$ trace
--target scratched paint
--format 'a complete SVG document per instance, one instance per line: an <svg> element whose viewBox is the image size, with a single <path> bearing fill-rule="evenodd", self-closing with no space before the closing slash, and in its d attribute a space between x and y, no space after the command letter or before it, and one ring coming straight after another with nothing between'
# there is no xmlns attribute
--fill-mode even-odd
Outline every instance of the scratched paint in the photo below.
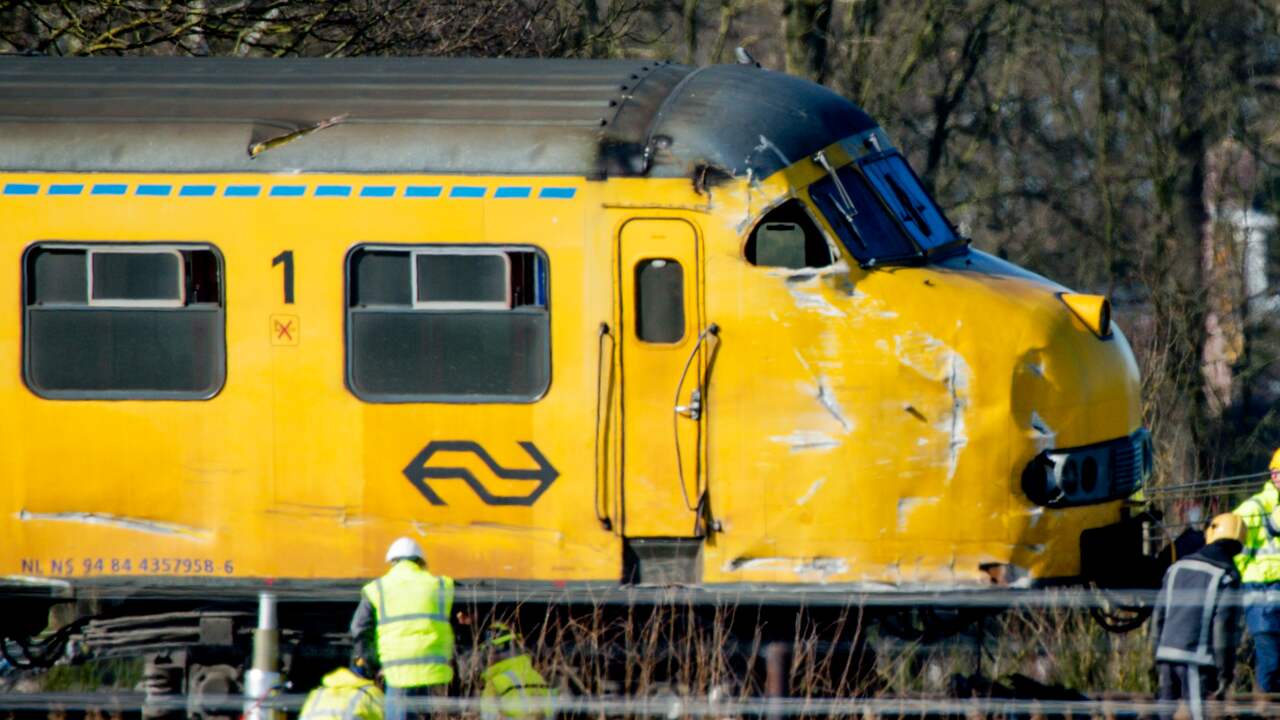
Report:
<svg viewBox="0 0 1280 720"><path fill-rule="evenodd" d="M945 450L946 478L948 482L955 477L961 453L969 441L966 431L965 413L969 405L968 396L971 374L968 364L960 354L932 335L919 332L908 332L894 337L894 351L897 358L903 365L929 380L942 383L947 394L947 401L938 418L932 421L932 428L943 437L943 446Z"/></svg>
<svg viewBox="0 0 1280 720"><path fill-rule="evenodd" d="M725 571L767 571L791 573L800 576L816 576L820 579L848 572L848 561L843 558L820 557L812 558L777 557L754 557L752 558L738 558L726 565Z"/></svg>
<svg viewBox="0 0 1280 720"><path fill-rule="evenodd" d="M788 435L782 436L777 435L769 437L772 442L786 444L792 452L831 450L841 445L840 441L820 431L798 430Z"/></svg>
<svg viewBox="0 0 1280 720"><path fill-rule="evenodd" d="M1032 410L1029 422L1037 449L1042 450L1051 449L1055 447L1056 434L1038 412Z"/></svg>
<svg viewBox="0 0 1280 720"><path fill-rule="evenodd" d="M105 526L130 531L169 536L177 536L185 539L207 541L212 537L212 533L204 529L177 524L140 518L126 517L103 513L81 512L63 512L41 513L22 510L15 515L23 522L44 521L74 523Z"/></svg>
<svg viewBox="0 0 1280 720"><path fill-rule="evenodd" d="M834 318L845 318L847 314L832 304L819 292L807 292L798 287L789 286L788 289L797 306L803 310L815 312L822 316Z"/></svg>
<svg viewBox="0 0 1280 720"><path fill-rule="evenodd" d="M817 493L826 482L826 478L817 478L810 486L803 495L796 499L796 506L802 506L808 503Z"/></svg>
<svg viewBox="0 0 1280 720"><path fill-rule="evenodd" d="M854 425L846 414L840 402L836 397L826 377L815 372L810 364L799 350L795 350L794 355L800 364L813 381L814 385L801 384L802 391L811 394L826 413L837 422L846 434L852 432Z"/></svg>

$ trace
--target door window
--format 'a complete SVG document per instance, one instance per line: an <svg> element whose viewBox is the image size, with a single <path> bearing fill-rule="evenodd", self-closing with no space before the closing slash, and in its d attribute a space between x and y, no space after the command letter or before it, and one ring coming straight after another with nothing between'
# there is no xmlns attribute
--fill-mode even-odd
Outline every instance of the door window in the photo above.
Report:
<svg viewBox="0 0 1280 720"><path fill-rule="evenodd" d="M685 334L683 270L679 262L669 258L652 258L640 261L635 267L636 309L636 336L644 342L669 344L679 342Z"/></svg>

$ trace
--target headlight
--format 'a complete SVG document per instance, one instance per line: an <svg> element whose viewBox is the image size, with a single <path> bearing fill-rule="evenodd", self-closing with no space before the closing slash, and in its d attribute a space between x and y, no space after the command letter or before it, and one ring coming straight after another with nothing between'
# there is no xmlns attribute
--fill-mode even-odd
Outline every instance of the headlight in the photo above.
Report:
<svg viewBox="0 0 1280 720"><path fill-rule="evenodd" d="M1152 472L1149 433L1143 428L1128 437L1077 448L1047 450L1036 456L1023 471L1023 489L1029 499L1040 505L1050 507L1068 507L1095 504L1128 497L1142 486Z"/></svg>
<svg viewBox="0 0 1280 720"><path fill-rule="evenodd" d="M1102 339L1108 338L1112 333L1111 320L1111 307L1109 301L1105 296L1070 293L1060 293L1058 297L1076 317L1080 319L1096 336Z"/></svg>

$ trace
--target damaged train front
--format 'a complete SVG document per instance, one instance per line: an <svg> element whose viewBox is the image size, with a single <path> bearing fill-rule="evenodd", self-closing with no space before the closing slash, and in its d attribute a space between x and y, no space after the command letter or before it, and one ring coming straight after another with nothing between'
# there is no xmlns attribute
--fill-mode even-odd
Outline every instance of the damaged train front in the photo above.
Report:
<svg viewBox="0 0 1280 720"><path fill-rule="evenodd" d="M754 469L783 479L761 490L781 506L794 494L794 509L768 517L769 537L732 553L726 566L742 581L752 568L777 567L781 558L798 567L836 568L821 580L898 588L1028 585L1105 579L1100 559L1142 564L1141 523L1129 518L1128 501L1151 473L1150 437L1142 426L1139 373L1132 350L1102 296L1077 292L970 246L879 129L799 161L787 173L792 186L803 185L803 209L791 200L761 218L747 242L748 260L759 267L766 291L753 293L761 318L755 361L773 371L741 378L753 391L741 402L757 436L778 440L756 447ZM829 239L834 263L826 263L813 235ZM752 398L768 398L773 413L764 414Z"/></svg>

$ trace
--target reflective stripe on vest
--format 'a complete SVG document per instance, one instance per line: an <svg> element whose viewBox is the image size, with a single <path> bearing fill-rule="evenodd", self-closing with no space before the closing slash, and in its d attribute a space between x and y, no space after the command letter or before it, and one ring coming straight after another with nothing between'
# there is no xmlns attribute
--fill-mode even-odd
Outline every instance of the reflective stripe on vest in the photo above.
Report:
<svg viewBox="0 0 1280 720"><path fill-rule="evenodd" d="M1186 597L1176 598L1179 605L1194 607L1198 606L1200 614L1195 648L1190 650L1162 644L1166 636L1158 638L1156 657L1158 661L1185 663L1201 666L1211 666L1215 663L1211 643L1212 619L1217 606L1217 597L1227 571L1210 563L1195 559L1184 559L1172 564L1162 586L1166 623L1171 622L1177 588L1177 577L1183 573L1198 573L1206 576L1204 595L1193 603Z"/></svg>
<svg viewBox="0 0 1280 720"><path fill-rule="evenodd" d="M523 683L520 677L513 671L506 671L501 674L508 679L511 683L509 687L499 693L500 696L504 696L508 693L514 690L522 691L526 689L534 689L547 690L548 686L541 683Z"/></svg>
<svg viewBox="0 0 1280 720"><path fill-rule="evenodd" d="M438 685L450 682L453 677L452 661L454 649L453 631L449 621L453 599L453 582L451 578L434 576L413 562L401 560L386 575L365 586L364 593L376 610L378 655L388 686L398 688Z"/></svg>
<svg viewBox="0 0 1280 720"><path fill-rule="evenodd" d="M378 624L383 625L412 620L428 620L449 622L448 612L409 613L392 616L387 614L385 605L382 578L375 580L375 585L378 598ZM445 583L443 578L436 578L437 582L436 595L436 608L441 607L445 594Z"/></svg>

